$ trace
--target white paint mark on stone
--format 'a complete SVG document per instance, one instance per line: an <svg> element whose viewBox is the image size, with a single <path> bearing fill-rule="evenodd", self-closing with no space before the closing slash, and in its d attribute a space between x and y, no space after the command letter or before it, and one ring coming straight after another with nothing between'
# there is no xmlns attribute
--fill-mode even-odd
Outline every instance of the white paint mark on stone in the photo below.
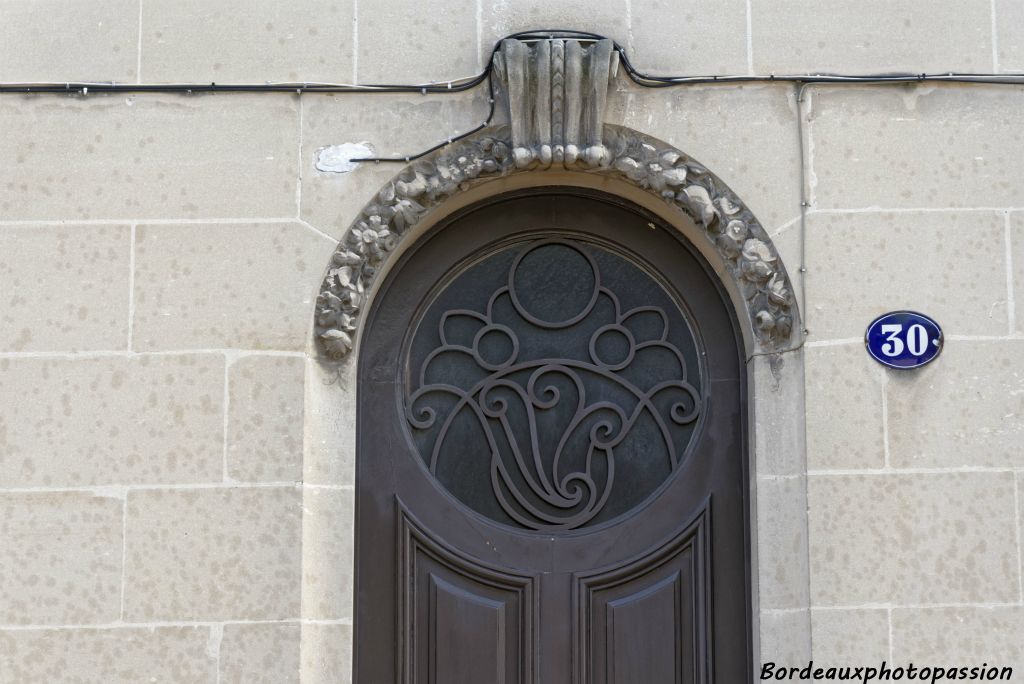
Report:
<svg viewBox="0 0 1024 684"><path fill-rule="evenodd" d="M209 637L206 646L206 654L212 659L218 659L220 655L220 650L223 637L224 628L224 624L211 624Z"/></svg>
<svg viewBox="0 0 1024 684"><path fill-rule="evenodd" d="M315 168L321 172L342 174L350 172L358 168L359 163L352 160L364 157L374 156L374 151L371 145L365 141L360 143L343 143L339 145L333 145L321 148L316 152Z"/></svg>

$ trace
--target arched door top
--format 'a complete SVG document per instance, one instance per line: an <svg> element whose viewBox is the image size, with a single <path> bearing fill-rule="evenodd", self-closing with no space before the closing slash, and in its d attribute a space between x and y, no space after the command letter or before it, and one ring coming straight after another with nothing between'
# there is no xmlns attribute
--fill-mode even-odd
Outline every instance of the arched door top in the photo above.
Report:
<svg viewBox="0 0 1024 684"><path fill-rule="evenodd" d="M737 312L758 352L778 352L796 344L794 331L799 330L799 316L790 279L771 240L753 214L725 184L701 164L666 143L625 127L604 125L602 145L592 147L574 159L553 160L549 150L514 147L509 127L492 127L406 166L376 194L343 236L322 283L316 306L315 334L319 352L330 360L343 360L350 352L358 333L366 302L375 280L410 229L441 210L446 201L481 184L517 174L538 173L554 170L613 177L623 180L664 202L671 211L680 211L700 226L709 246L706 255L723 278L729 279L745 310Z"/></svg>

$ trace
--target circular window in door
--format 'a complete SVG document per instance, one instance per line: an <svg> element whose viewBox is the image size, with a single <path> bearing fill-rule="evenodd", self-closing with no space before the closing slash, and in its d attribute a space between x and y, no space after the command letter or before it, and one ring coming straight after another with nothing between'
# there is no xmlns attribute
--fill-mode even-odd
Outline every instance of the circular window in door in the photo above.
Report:
<svg viewBox="0 0 1024 684"><path fill-rule="evenodd" d="M405 417L417 451L435 481L462 503L491 520L511 526L545 532L585 528L613 520L646 502L681 467L699 425L703 409L701 353L680 297L637 258L596 239L568 234L523 236L477 255L438 286L421 312L406 352Z"/></svg>

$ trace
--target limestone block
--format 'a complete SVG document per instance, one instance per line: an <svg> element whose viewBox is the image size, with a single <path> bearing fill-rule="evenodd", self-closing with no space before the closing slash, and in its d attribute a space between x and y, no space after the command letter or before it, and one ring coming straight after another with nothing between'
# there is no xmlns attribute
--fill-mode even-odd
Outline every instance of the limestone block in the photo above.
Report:
<svg viewBox="0 0 1024 684"><path fill-rule="evenodd" d="M54 492L50 493L0 493L0 624L45 624L109 622L120 618L120 597L123 501L80 492ZM0 681L14 681L1 676Z"/></svg>
<svg viewBox="0 0 1024 684"><path fill-rule="evenodd" d="M402 0L375 0L369 4L362 3L357 11L358 35L357 79L361 83L414 84L445 81L475 74L481 70L477 49L476 3L451 3L440 0L423 0L413 3Z"/></svg>
<svg viewBox="0 0 1024 684"><path fill-rule="evenodd" d="M139 0L78 0L71 2L60 0L9 0L3 4L2 20L0 24L0 82L32 82L103 81L136 82Z"/></svg>
<svg viewBox="0 0 1024 684"><path fill-rule="evenodd" d="M751 0L754 69L756 73L882 73L905 70L913 73L960 71L987 72L992 67L990 7L984 0L914 0L894 3L883 0L866 0L856 3L830 3L824 6L811 0Z"/></svg>
<svg viewBox="0 0 1024 684"><path fill-rule="evenodd" d="M806 608L809 604L808 589L807 512L806 481L804 477L784 477L780 478L761 478L757 479L756 504L759 602L761 610Z"/></svg>
<svg viewBox="0 0 1024 684"><path fill-rule="evenodd" d="M561 0L557 2L545 2L541 0L481 0L481 39L482 61L488 59L495 44L507 35L518 32L548 29L569 29L594 33L613 39L622 46L629 46L629 25L627 17L627 0Z"/></svg>
<svg viewBox="0 0 1024 684"><path fill-rule="evenodd" d="M982 473L960 473L849 475L836 476L810 475L808 492L810 537L811 593L814 605L822 607L860 605L867 603L948 603L1017 601L1019 594L1016 561L1013 474L1008 472Z"/></svg>
<svg viewBox="0 0 1024 684"><path fill-rule="evenodd" d="M48 487L221 481L223 468L223 409L224 361L216 355L164 355L133 357L53 358L0 359L0 481L7 487Z"/></svg>
<svg viewBox="0 0 1024 684"><path fill-rule="evenodd" d="M994 0L994 10L997 30L996 31L997 60L1000 71L1006 71L1019 72L1024 71L1024 38L1020 29L1024 24L1024 5L1017 0Z"/></svg>
<svg viewBox="0 0 1024 684"><path fill-rule="evenodd" d="M142 71L146 82L204 82L263 83L268 81L348 83L352 80L354 0L305 0L296 4L268 1L222 0L212 3L201 0L148 0L144 5L142 19Z"/></svg>
<svg viewBox="0 0 1024 684"><path fill-rule="evenodd" d="M234 348L302 351L309 344L315 298L334 244L296 222L290 223L159 225L139 225L136 235L134 345L139 350L206 348Z"/></svg>
<svg viewBox="0 0 1024 684"><path fill-rule="evenodd" d="M755 463L757 476L790 475L806 472L805 453L805 432L803 407L804 391L804 352L799 350L779 356L756 356L751 361L754 370L753 389Z"/></svg>
<svg viewBox="0 0 1024 684"><path fill-rule="evenodd" d="M0 631L0 682L45 682L49 684L135 684L139 682L186 682L198 684L214 684L217 680L217 660L210 652L210 628L187 626L162 626L154 627L99 629L84 628L47 630Z"/></svg>
<svg viewBox="0 0 1024 684"><path fill-rule="evenodd" d="M302 479L305 361L302 357L246 356L229 365L228 475L231 479L242 481L297 481Z"/></svg>
<svg viewBox="0 0 1024 684"><path fill-rule="evenodd" d="M780 667L803 666L811 657L811 631L809 610L798 610L776 611L761 611L759 616L760 630L760 662L757 670L759 674L762 665L771 662Z"/></svg>
<svg viewBox="0 0 1024 684"><path fill-rule="evenodd" d="M352 489L327 489L306 486L303 501L304 513L302 539L303 564L302 571L302 616L308 619L351 619L353 602L354 554L354 495Z"/></svg>
<svg viewBox="0 0 1024 684"><path fill-rule="evenodd" d="M228 624L223 627L223 634L220 646L220 684L298 684L300 671L300 625L296 623Z"/></svg>
<svg viewBox="0 0 1024 684"><path fill-rule="evenodd" d="M353 485L355 475L356 415L356 364L353 359L342 366L326 365L312 359L307 366L309 379L306 385L306 419L307 431L303 464L303 480L308 484Z"/></svg>
<svg viewBox="0 0 1024 684"><path fill-rule="evenodd" d="M1024 157L1017 153L1024 140L1024 89L998 86L932 86L882 87L812 87L811 92L811 143L813 204L818 209L981 207L1024 207L1024 185L1015 181L1024 174ZM958 32L961 21L949 25Z"/></svg>
<svg viewBox="0 0 1024 684"><path fill-rule="evenodd" d="M928 663L945 666L980 666L984 663L1001 668L1012 667L1016 677L1024 668L1024 608L1020 606L977 607L918 608L894 608L893 613L893 656L895 662Z"/></svg>
<svg viewBox="0 0 1024 684"><path fill-rule="evenodd" d="M302 623L302 646L301 650L302 670L301 681L305 684L352 684L352 626L345 624L326 624Z"/></svg>
<svg viewBox="0 0 1024 684"><path fill-rule="evenodd" d="M806 403L807 419L808 469L813 470L832 469L880 468L885 466L882 401L884 372L878 364L868 356L862 344L855 343L848 345L810 348L806 350L807 399Z"/></svg>
<svg viewBox="0 0 1024 684"><path fill-rule="evenodd" d="M1007 341L949 342L939 358L928 366L908 373L890 372L888 387L889 430L891 462L894 467L1024 466L1024 424L1021 419L1024 414L1024 340Z"/></svg>
<svg viewBox="0 0 1024 684"><path fill-rule="evenodd" d="M816 609L811 612L812 633L814 650L813 657L827 666L864 665L874 664L889 660L889 626L888 611L884 609Z"/></svg>
<svg viewBox="0 0 1024 684"><path fill-rule="evenodd" d="M263 97L256 95L142 95L37 96L5 97L0 102L0 160L0 210L5 220L145 219L275 217L294 216L296 208L298 109L295 97Z"/></svg>
<svg viewBox="0 0 1024 684"><path fill-rule="evenodd" d="M887 310L909 309L924 312L937 320L947 335L1006 335L1007 328L1006 255L1004 217L995 212L872 212L847 214L813 213L808 217L807 242L807 284L809 307L806 319L813 340L862 338L869 323Z"/></svg>
<svg viewBox="0 0 1024 684"><path fill-rule="evenodd" d="M301 586L301 497L298 487L252 487L129 491L128 497L125 584L125 614L127 621L240 619L249 620L272 620L298 617Z"/></svg>
<svg viewBox="0 0 1024 684"><path fill-rule="evenodd" d="M373 154L360 156L398 156L413 155L477 126L486 118L489 109L486 85L471 92L451 95L321 95L304 97L301 164L302 180L301 218L323 231L339 239L365 205L371 202L378 190L404 167L406 163L358 163L353 170L343 173L319 170L317 163L320 150L347 143L364 143Z"/></svg>
<svg viewBox="0 0 1024 684"><path fill-rule="evenodd" d="M128 331L130 226L0 226L0 350L17 352L106 350L126 348Z"/></svg>
<svg viewBox="0 0 1024 684"><path fill-rule="evenodd" d="M798 216L800 211L799 141L796 130L795 89L785 85L721 87L716 86L667 89L646 89L628 85L620 78L615 92L609 95L610 119L668 142L705 165L731 188L754 213L769 233Z"/></svg>
<svg viewBox="0 0 1024 684"><path fill-rule="evenodd" d="M716 2L710 5L696 0L651 0L633 6L631 27L632 47L629 57L639 71L657 75L730 75L747 73L747 2L740 0L729 0Z"/></svg>

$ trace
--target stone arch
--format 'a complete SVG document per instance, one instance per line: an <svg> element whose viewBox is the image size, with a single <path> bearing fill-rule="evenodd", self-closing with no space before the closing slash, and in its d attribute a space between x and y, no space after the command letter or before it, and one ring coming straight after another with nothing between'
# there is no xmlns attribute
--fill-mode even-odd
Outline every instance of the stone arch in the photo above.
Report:
<svg viewBox="0 0 1024 684"><path fill-rule="evenodd" d="M779 353L799 346L799 315L791 281L774 245L754 215L724 183L703 165L666 143L625 127L604 125L603 142L553 161L550 149L515 147L508 127L491 127L407 165L374 196L343 236L324 277L316 303L314 329L319 355L336 362L348 357L358 337L362 314L377 279L413 228L431 220L460 195L485 184L515 175L561 172L619 179L658 201L669 213L683 214L701 228L703 244L697 244L722 277L732 295L750 355Z"/></svg>
<svg viewBox="0 0 1024 684"><path fill-rule="evenodd" d="M539 145L516 145L510 127L491 127L407 165L377 192L346 231L330 261L315 305L314 342L319 363L313 365L307 414L312 446L306 455L312 472L333 472L340 467L347 483L356 460L356 363L350 361L361 334L362 314L369 309L377 285L404 251L455 211L510 190L553 185L587 187L621 196L666 220L694 245L717 274L731 300L746 348L747 366L749 495L753 656L787 653L797 663L810 657L809 571L804 434L803 331L793 286L775 246L754 215L728 187L707 168L667 143L630 129L605 124L601 144L582 147L577 154L554 155ZM311 561L309 572L351 586L351 567L327 567Z"/></svg>

